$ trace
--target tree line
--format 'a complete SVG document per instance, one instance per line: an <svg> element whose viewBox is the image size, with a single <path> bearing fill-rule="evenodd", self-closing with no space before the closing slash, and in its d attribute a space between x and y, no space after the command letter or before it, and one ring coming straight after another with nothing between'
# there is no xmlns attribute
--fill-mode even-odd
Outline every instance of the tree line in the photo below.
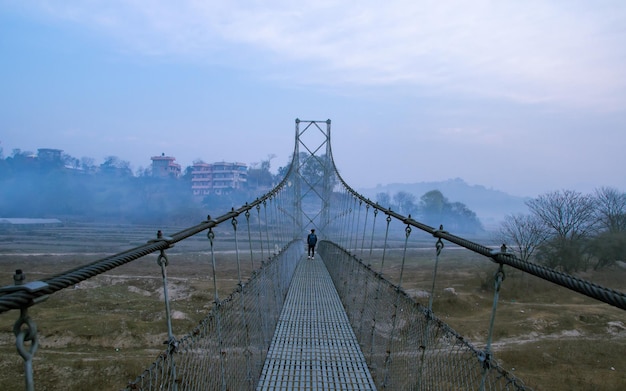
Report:
<svg viewBox="0 0 626 391"><path fill-rule="evenodd" d="M144 224L162 223L179 224L196 223L207 216L221 214L233 207L237 207L261 194L264 190L272 187L277 178L270 173L270 159L248 170L248 186L240 190L225 191L222 195L211 195L201 198L193 196L191 186L191 167L187 167L180 178L165 178L153 177L149 169L140 169L133 174L129 163L115 156L108 156L97 166L93 158L80 159L64 154L56 161L41 161L34 153L17 149L5 158L0 148L0 217L52 217L88 221L92 220Z"/></svg>
<svg viewBox="0 0 626 391"><path fill-rule="evenodd" d="M595 270L612 265L621 260L626 260L626 194L612 187L603 187L595 190L593 194L585 194L570 190L556 191L544 194L527 202L530 213L507 215L500 228L498 238L523 260L536 262L568 272L584 271L591 267Z"/></svg>
<svg viewBox="0 0 626 391"><path fill-rule="evenodd" d="M392 196L388 193L381 192L376 195L376 201L379 205L395 210L404 215L410 215L417 220L425 224L435 227L442 225L447 230L462 233L469 233L476 234L484 231L482 224L475 213L467 207L464 203L458 202L451 202L438 190L431 190L420 197L419 202L415 195L404 191L399 191Z"/></svg>

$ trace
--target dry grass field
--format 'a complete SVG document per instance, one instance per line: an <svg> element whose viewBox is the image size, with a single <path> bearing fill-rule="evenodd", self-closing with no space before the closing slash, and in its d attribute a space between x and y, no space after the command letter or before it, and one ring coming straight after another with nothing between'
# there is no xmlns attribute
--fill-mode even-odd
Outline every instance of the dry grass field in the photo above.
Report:
<svg viewBox="0 0 626 391"><path fill-rule="evenodd" d="M119 390L150 364L162 350L167 337L160 267L156 263L156 255L151 255L52 295L47 301L28 310L39 327L40 345L34 361L36 388L40 390ZM617 309L513 270L505 270L506 278L503 283L496 318L494 347L498 361L536 390L626 390L626 312ZM32 231L0 230L0 285L11 285L14 269L23 269L29 281L38 280L146 242L156 233L149 227L100 227L92 229L64 227ZM467 251L445 248L440 260L433 307L436 314L476 345L481 346L485 341L493 299L491 280L497 266ZM168 250L168 275L174 333L178 336L186 334L209 312L215 296L207 237L201 234ZM13 324L19 315L16 310L0 315L0 390L24 390L23 364L14 347ZM409 250L403 277L403 287L425 305L427 301L422 292L429 291L432 283L433 251ZM232 250L232 238L218 230L217 278L218 294L222 298L232 291L237 281L236 260ZM621 291L626 290L626 270L613 268L578 276ZM384 274L392 279L400 273L400 251L389 252ZM242 274L246 279L253 268L248 257L242 257ZM376 270L376 252L370 262ZM455 294L444 292L444 288L454 288Z"/></svg>
<svg viewBox="0 0 626 391"><path fill-rule="evenodd" d="M493 346L496 358L505 369L512 370L514 374L535 390L626 390L626 312L505 266L505 279L502 283L495 321ZM438 268L433 309L436 315L450 325L472 343L481 348L485 345L493 303L493 276L498 269L497 265L464 249L446 248L442 253ZM408 250L402 286L419 302L427 306L428 300L423 293L431 290L435 252L413 251ZM626 290L626 270L614 267L602 271L581 273L576 276L622 292ZM387 276L397 277L400 269L398 260L401 256L399 250L389 257L392 261L384 268ZM454 294L443 290L447 288L454 288ZM377 270L376 262L371 265Z"/></svg>

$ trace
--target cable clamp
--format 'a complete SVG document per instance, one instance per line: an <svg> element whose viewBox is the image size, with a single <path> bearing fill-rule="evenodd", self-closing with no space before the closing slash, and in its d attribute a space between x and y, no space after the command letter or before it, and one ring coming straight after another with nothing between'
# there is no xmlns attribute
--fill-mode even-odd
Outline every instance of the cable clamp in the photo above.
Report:
<svg viewBox="0 0 626 391"><path fill-rule="evenodd" d="M173 238L168 236L163 235L161 230L157 230L157 238L155 239L151 239L146 242L149 244L164 241L167 243L169 249L170 248L174 247L174 244L172 244Z"/></svg>
<svg viewBox="0 0 626 391"><path fill-rule="evenodd" d="M439 229L433 231L432 236L441 239L441 234L446 235L450 233L444 229L443 225L441 225L440 224Z"/></svg>
<svg viewBox="0 0 626 391"><path fill-rule="evenodd" d="M23 291L30 293L36 293L41 291L49 287L49 284L42 281L34 281L26 283L17 285L11 285L0 287L0 295L4 295L13 293ZM30 301L26 307L45 301L50 295L42 295L42 296L30 299Z"/></svg>
<svg viewBox="0 0 626 391"><path fill-rule="evenodd" d="M491 352L487 351L480 351L477 353L477 357L483 368L487 370L491 368L493 364L492 360L492 356Z"/></svg>
<svg viewBox="0 0 626 391"><path fill-rule="evenodd" d="M510 255L510 254L507 250L507 246L504 244L503 243L499 249L491 249L490 251L490 255L493 259L494 258L501 254L506 255Z"/></svg>

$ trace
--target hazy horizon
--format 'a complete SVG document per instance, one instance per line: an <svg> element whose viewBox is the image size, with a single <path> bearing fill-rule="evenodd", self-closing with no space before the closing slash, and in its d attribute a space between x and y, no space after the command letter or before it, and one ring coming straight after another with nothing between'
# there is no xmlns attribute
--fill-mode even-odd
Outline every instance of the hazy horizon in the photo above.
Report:
<svg viewBox="0 0 626 391"><path fill-rule="evenodd" d="M342 176L354 188L372 188L379 184L433 182L455 178L515 195L533 197L551 191L567 189L588 193L604 185L626 191L626 176L620 171L626 164L626 50L626 5L618 1L605 1L600 4L566 2L412 1L368 2L350 5L339 2L276 2L261 5L244 2L86 2L71 0L61 3L0 1L0 70L0 146L8 157L15 148L36 152L37 148L57 148L77 158L92 157L99 163L111 154L131 163L133 171L150 166L150 157L166 153L184 168L195 160L260 162L273 154L272 171L286 164L294 148L295 120L331 120L333 155Z"/></svg>

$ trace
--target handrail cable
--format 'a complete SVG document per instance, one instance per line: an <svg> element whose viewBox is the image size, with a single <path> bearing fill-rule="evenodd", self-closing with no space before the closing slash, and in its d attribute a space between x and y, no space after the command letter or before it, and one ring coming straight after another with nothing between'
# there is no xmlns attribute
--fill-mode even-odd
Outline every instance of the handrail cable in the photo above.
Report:
<svg viewBox="0 0 626 391"><path fill-rule="evenodd" d="M500 251L494 251L490 248L444 231L439 230L393 211L389 208L384 208L358 193L346 183L339 173L331 155L330 157L335 174L341 183L352 195L376 209L401 221L405 224L415 227L432 235L437 238L443 239L491 259L494 263L506 265L590 297L621 309L626 310L626 293L621 292L541 265L523 260L512 254Z"/></svg>
<svg viewBox="0 0 626 391"><path fill-rule="evenodd" d="M201 223L178 232L168 237L164 236L158 237L149 241L145 244L111 256L100 259L82 266L71 269L43 280L37 285L37 289L30 289L28 284L22 285L23 289L17 289L0 295L0 314L12 310L28 307L45 297L56 292L123 265L131 262L149 254L172 247L174 244L206 230L215 227L223 222L228 221L264 203L286 186L294 165L290 163L289 170L279 184L267 193L255 200L214 219L209 216Z"/></svg>

